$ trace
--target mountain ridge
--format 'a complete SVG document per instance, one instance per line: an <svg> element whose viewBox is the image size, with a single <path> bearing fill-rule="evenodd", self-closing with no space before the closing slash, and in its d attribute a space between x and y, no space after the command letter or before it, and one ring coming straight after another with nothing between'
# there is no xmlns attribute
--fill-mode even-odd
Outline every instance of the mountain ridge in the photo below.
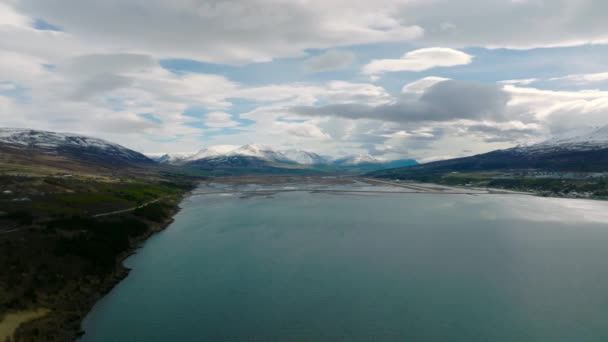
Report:
<svg viewBox="0 0 608 342"><path fill-rule="evenodd" d="M51 157L50 163L56 165L68 160L75 162L74 168L85 165L92 167L103 167L108 169L129 167L143 169L150 167L166 165L170 167L202 171L206 173L226 173L235 174L258 173L346 173L357 173L373 171L393 166L414 165L417 161L410 159L385 161L366 154L359 154L337 158L329 157L301 149L281 149L261 144L249 144L241 146L227 145L211 146L192 153L155 154L145 155L109 141L84 135L18 128L0 128L0 151L6 156L12 156L12 161L21 160L25 164L46 163ZM36 160L28 160L35 156L42 156Z"/></svg>
<svg viewBox="0 0 608 342"><path fill-rule="evenodd" d="M109 168L140 167L148 167L157 163L140 153L117 144L102 139L71 133L62 133L39 130L15 128L0 128L0 147L4 154L13 156L13 159L22 159L39 157L46 160L53 159L57 162L61 160L69 160L81 163Z"/></svg>
<svg viewBox="0 0 608 342"><path fill-rule="evenodd" d="M391 176L396 177L426 173L467 172L503 170L537 170L561 172L601 172L608 171L608 125L594 130L587 134L568 138L552 138L537 144L518 146L509 149L497 150L471 156L431 162L414 166L377 171L369 174L373 176L387 177Z"/></svg>

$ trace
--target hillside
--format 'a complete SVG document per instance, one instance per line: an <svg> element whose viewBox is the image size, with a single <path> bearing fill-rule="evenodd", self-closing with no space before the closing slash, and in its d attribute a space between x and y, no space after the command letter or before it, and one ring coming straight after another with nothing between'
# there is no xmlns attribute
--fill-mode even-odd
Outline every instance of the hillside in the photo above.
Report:
<svg viewBox="0 0 608 342"><path fill-rule="evenodd" d="M142 154L119 145L100 139L68 133L61 133L24 129L14 129L0 128L0 169L31 168L43 168L52 171L63 170L69 172L101 172L110 173L118 170L127 171L149 172L151 167L158 165L154 161Z"/></svg>
<svg viewBox="0 0 608 342"><path fill-rule="evenodd" d="M15 331L15 340L34 341L73 341L79 333L81 320L99 298L129 273L122 264L122 260L133 251L142 240L169 224L183 195L194 186L198 179L181 174L172 173L169 167L158 168L156 163L136 152L103 140L76 135L28 130L0 129L0 243L2 254L0 261L0 318L8 313L25 316L34 313L43 313L41 318L22 325Z"/></svg>
<svg viewBox="0 0 608 342"><path fill-rule="evenodd" d="M466 157L439 161L403 168L399 168L375 172L373 175L386 177L421 173L430 174L452 172L463 172L509 170L535 170L553 172L603 172L608 171L608 126L593 130L589 134L566 138L554 138L541 143L501 150L492 151L487 153Z"/></svg>
<svg viewBox="0 0 608 342"><path fill-rule="evenodd" d="M608 196L608 188L606 180L608 176L608 127L603 127L582 135L567 137L556 137L541 143L490 152L473 156L439 161L407 167L389 169L372 172L367 175L375 177L442 183L456 185L486 186L531 191L551 196L604 198Z"/></svg>
<svg viewBox="0 0 608 342"><path fill-rule="evenodd" d="M49 155L54 155L72 158L76 160L111 165L132 165L151 164L152 160L142 154L119 145L100 139L74 134L53 132L25 129L14 129L0 128L0 143L6 147L12 148L26 152L43 153Z"/></svg>

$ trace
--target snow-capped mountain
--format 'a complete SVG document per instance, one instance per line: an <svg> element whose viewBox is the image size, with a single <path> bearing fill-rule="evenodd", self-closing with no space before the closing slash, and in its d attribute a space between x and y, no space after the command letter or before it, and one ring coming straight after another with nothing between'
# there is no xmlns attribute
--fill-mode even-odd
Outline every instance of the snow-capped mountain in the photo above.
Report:
<svg viewBox="0 0 608 342"><path fill-rule="evenodd" d="M571 132L557 136L540 143L517 147L516 149L530 153L546 153L552 151L585 151L603 149L608 148L608 125L605 126L581 131Z"/></svg>
<svg viewBox="0 0 608 342"><path fill-rule="evenodd" d="M192 153L180 153L158 154L155 160L161 163L166 163L178 165L203 159L225 156L244 156L258 158L268 161L283 162L293 162L280 151L279 151L270 146L258 144L248 144L243 146L229 145L218 145L200 149L199 151Z"/></svg>
<svg viewBox="0 0 608 342"><path fill-rule="evenodd" d="M366 154L356 154L349 156L343 157L335 160L334 164L342 166L351 166L365 164L380 164L384 161L374 157Z"/></svg>
<svg viewBox="0 0 608 342"><path fill-rule="evenodd" d="M83 159L90 161L104 161L109 164L120 164L153 163L153 161L142 154L124 147L120 145L96 138L80 135L68 133L61 133L28 129L8 128L0 128L0 144L14 149L18 149L47 154Z"/></svg>
<svg viewBox="0 0 608 342"><path fill-rule="evenodd" d="M375 170L385 168L416 164L414 160L385 161L365 154L361 154L343 157L335 160L330 157L322 156L316 153L299 149L278 149L271 146L259 144L248 144L239 147L230 145L214 146L202 149L197 153L182 155L169 155L156 156L158 162L199 169L208 172L224 172L228 173L267 172L277 173L284 172L314 172L339 172L357 172Z"/></svg>
<svg viewBox="0 0 608 342"><path fill-rule="evenodd" d="M248 144L242 146L227 153L225 155L234 156L243 156L259 158L264 160L276 162L293 162L284 155L281 151L277 150L272 147L267 145L255 144Z"/></svg>
<svg viewBox="0 0 608 342"><path fill-rule="evenodd" d="M186 160L197 152L179 152L177 153L146 153L145 155L149 158L159 163L164 164L174 164L176 165Z"/></svg>
<svg viewBox="0 0 608 342"><path fill-rule="evenodd" d="M294 162L305 165L323 165L331 163L332 159L329 157L325 157L315 153L302 150L298 149L290 149L282 151L282 153L285 157Z"/></svg>
<svg viewBox="0 0 608 342"><path fill-rule="evenodd" d="M420 175L437 174L452 172L471 172L495 170L538 171L563 172L608 172L608 125L584 133L576 132L571 132L566 136L560 136L538 143L485 153L467 157L432 162L411 167L379 171L373 174L379 176L403 177L414 174Z"/></svg>
<svg viewBox="0 0 608 342"><path fill-rule="evenodd" d="M226 155L238 148L238 146L232 145L218 145L205 148L201 149L197 152L190 155L183 159L186 161L190 161L217 156Z"/></svg>

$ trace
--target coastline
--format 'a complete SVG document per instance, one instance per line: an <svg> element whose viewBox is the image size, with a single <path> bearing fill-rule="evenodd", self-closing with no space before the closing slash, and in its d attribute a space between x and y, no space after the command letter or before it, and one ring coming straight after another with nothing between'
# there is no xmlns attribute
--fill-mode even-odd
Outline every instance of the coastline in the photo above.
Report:
<svg viewBox="0 0 608 342"><path fill-rule="evenodd" d="M53 331L57 333L56 326L62 326L61 332L53 337L52 341L76 341L86 334L82 326L82 322L98 301L111 292L114 287L128 276L131 269L124 265L124 261L130 256L135 254L150 237L164 230L174 222L174 218L180 211L182 202L192 194L191 190L179 195L172 203L172 206L166 219L161 222L148 222L148 229L142 234L131 239L127 250L117 256L115 268L109 273L102 276L93 276L73 286L77 291L72 292L69 297L74 310L52 310L44 317L21 324L14 332L14 341L36 341L35 336L43 336L45 331Z"/></svg>
<svg viewBox="0 0 608 342"><path fill-rule="evenodd" d="M129 241L129 247L117 256L114 266L111 271L102 275L88 275L77 281L71 282L56 295L56 300L63 300L64 304L57 310L52 310L46 315L21 324L14 332L14 341L74 341L87 334L82 325L83 321L97 303L101 299L113 290L115 286L130 274L131 269L124 265L124 261L133 254L153 235L164 230L175 221L175 217L181 210L183 201L191 196L196 195L196 191L202 183L193 189L184 191L169 199L165 218L158 222L146 221L147 228L142 234L132 237ZM363 181L367 183L387 183L393 186L424 188L416 190L421 192L450 194L456 189L465 189L472 192L483 191L489 194L515 194L548 197L534 192L524 192L513 190L457 186L438 183L414 183L387 181L380 179L353 178L321 178L323 184L339 184L350 183L354 181ZM268 184L289 184L293 182L316 183L321 180L314 178L288 177L273 178L258 177L217 179L213 181L235 186L252 183L261 185ZM549 196L555 198L565 198L557 196ZM53 335L44 335L51 331ZM34 337L49 337L39 339Z"/></svg>

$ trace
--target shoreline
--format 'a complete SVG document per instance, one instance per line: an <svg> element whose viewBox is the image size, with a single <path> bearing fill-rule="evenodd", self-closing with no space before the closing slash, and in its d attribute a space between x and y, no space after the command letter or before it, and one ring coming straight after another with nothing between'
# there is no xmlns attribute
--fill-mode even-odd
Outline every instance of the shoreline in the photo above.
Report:
<svg viewBox="0 0 608 342"><path fill-rule="evenodd" d="M73 310L52 310L45 316L39 319L35 319L22 324L15 329L13 336L14 341L31 340L31 336L36 336L41 332L57 329L49 329L58 325L62 328L55 341L77 341L86 334L82 324L87 316L98 302L113 290L115 286L129 276L131 269L124 265L125 260L136 253L150 237L164 230L174 222L174 217L181 211L181 203L192 194L192 191L187 191L177 197L166 220L157 223L149 222L148 230L142 234L130 240L128 249L117 256L114 269L109 273L103 276L89 276L93 279L83 279L75 285L76 290L70 297L74 306ZM87 281L93 282L94 286L87 285Z"/></svg>
<svg viewBox="0 0 608 342"><path fill-rule="evenodd" d="M528 189L524 190L515 188L502 188L482 186L471 186L448 184L437 182L422 182L402 180L398 182L392 181L388 181L384 178L363 178L373 182L386 183L395 186L407 187L412 186L419 186L423 187L436 185L448 189L458 189L468 191L478 191L482 194L481 192L485 192L485 194L491 194L508 195L512 194L533 196L537 197L563 199L576 199L600 201L607 201L608 197L598 196L588 196L583 194L577 193L573 195L559 193L542 190Z"/></svg>
<svg viewBox="0 0 608 342"><path fill-rule="evenodd" d="M142 247L149 238L167 228L175 221L175 217L182 209L181 205L185 199L197 195L196 190L205 183L201 182L193 189L184 192L171 199L166 218L160 222L147 221L147 230L140 235L130 239L128 249L118 255L114 266L109 273L101 275L88 275L75 282L69 284L56 295L65 297L66 308L59 310L51 310L46 316L25 322L17 327L14 331L14 340L30 340L40 332L44 333L50 331L57 331L56 326L62 326L61 330L49 340L56 341L77 341L86 334L83 324L84 320L98 302L108 294L123 280L130 274L131 269L124 264L127 258L137 253L138 249ZM399 187L416 187L411 193L457 194L456 189L469 191L473 194L511 194L526 195L538 197L563 198L568 197L548 196L535 192L523 192L514 190L457 186L438 183L407 183L388 181L382 179L353 177L348 179L322 178L320 183L329 184L342 184L360 181L372 185L384 184ZM250 177L243 179L214 179L213 183L217 182L234 186L249 184L289 184L295 181L305 181L304 183L318 183L319 179L315 177L286 177L279 179L269 179L265 177ZM606 199L586 198L577 197L573 199L602 200ZM303 189L283 191L308 191ZM338 190L326 190L330 192Z"/></svg>
<svg viewBox="0 0 608 342"><path fill-rule="evenodd" d="M138 249L142 248L146 241L153 236L169 227L175 220L174 218L181 210L180 204L191 195L191 191L190 191L180 196L170 214L165 221L152 226L147 232L133 239L131 243L131 248L117 257L117 272L116 276L108 281L99 293L90 306L79 319L79 330L76 334L76 342L87 333L83 328L82 324L87 316L98 302L113 290L115 286L125 279L130 274L131 268L124 265L124 262L131 256L136 254Z"/></svg>

